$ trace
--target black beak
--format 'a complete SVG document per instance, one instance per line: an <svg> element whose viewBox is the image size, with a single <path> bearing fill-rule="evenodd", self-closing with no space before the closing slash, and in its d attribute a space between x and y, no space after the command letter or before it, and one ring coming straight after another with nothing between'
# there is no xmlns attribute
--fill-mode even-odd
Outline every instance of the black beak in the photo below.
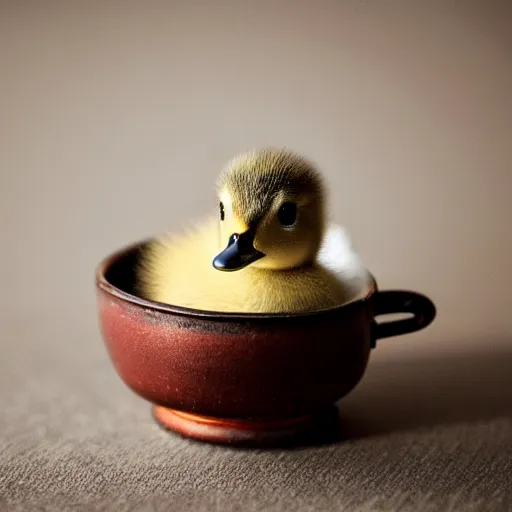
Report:
<svg viewBox="0 0 512 512"><path fill-rule="evenodd" d="M264 254L255 249L253 245L254 237L253 231L249 230L239 235L236 233L230 236L227 247L213 259L213 265L217 270L226 271L234 271L239 270L245 267L264 256Z"/></svg>

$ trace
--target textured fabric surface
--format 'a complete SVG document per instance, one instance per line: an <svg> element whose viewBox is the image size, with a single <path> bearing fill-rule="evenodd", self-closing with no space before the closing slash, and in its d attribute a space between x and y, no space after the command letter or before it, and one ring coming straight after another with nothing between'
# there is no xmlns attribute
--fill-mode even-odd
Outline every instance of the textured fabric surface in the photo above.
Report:
<svg viewBox="0 0 512 512"><path fill-rule="evenodd" d="M469 346L466 352L427 354L419 350L400 354L386 347L414 342L405 337L377 346L362 384L340 404L343 441L283 450L232 449L189 441L163 431L151 419L148 404L132 394L117 377L108 359L93 318L73 318L66 314L61 321L54 315L11 311L3 315L0 372L0 510L195 510L199 511L314 510L420 510L503 511L512 509L512 352L508 343L488 343L484 350Z"/></svg>

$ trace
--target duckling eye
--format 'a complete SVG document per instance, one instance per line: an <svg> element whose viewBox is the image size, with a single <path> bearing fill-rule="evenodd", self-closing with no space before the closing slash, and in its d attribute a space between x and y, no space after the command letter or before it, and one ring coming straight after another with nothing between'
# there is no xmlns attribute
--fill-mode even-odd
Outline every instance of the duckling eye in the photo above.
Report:
<svg viewBox="0 0 512 512"><path fill-rule="evenodd" d="M297 207L295 203L290 202L286 202L281 205L278 213L278 217L280 222L283 226L290 226L294 224L296 220L297 212Z"/></svg>
<svg viewBox="0 0 512 512"><path fill-rule="evenodd" d="M219 205L220 213L220 220L224 222L225 216L224 206L222 202L221 201Z"/></svg>

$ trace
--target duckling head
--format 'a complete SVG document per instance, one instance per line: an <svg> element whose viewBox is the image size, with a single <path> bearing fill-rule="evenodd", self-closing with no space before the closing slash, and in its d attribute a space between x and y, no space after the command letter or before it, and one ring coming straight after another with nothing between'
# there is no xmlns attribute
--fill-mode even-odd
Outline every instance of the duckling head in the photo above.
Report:
<svg viewBox="0 0 512 512"><path fill-rule="evenodd" d="M235 271L247 267L282 270L295 268L310 264L314 260L320 246L325 229L324 206L324 186L320 175L312 164L294 152L280 149L264 149L243 154L231 160L221 173L218 183L221 244L227 247L213 259L213 267L223 271Z"/></svg>

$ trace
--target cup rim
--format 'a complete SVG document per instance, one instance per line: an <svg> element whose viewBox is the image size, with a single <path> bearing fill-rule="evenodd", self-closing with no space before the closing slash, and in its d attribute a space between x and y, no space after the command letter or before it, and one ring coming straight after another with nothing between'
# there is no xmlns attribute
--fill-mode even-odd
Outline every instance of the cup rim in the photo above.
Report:
<svg viewBox="0 0 512 512"><path fill-rule="evenodd" d="M149 310L167 314L215 320L245 320L303 318L307 318L344 311L368 301L377 291L377 284L373 275L366 269L370 283L369 290L364 296L335 307L321 309L309 312L271 313L262 313L228 312L209 310L204 310L163 303L146 299L125 291L111 283L106 277L107 271L129 253L137 250L152 240L152 238L147 238L123 247L107 255L99 264L96 269L95 278L97 289L126 303Z"/></svg>

